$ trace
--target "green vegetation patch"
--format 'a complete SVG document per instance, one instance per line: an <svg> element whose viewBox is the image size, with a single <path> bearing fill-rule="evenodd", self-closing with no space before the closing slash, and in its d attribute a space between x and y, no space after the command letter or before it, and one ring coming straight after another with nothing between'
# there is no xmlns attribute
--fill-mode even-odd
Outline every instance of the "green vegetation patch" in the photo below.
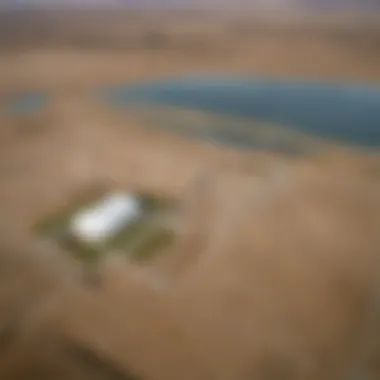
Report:
<svg viewBox="0 0 380 380"><path fill-rule="evenodd" d="M152 258L161 251L169 246L173 241L175 237L174 231L163 227L159 227L151 232L146 238L141 241L139 245L136 246L133 252L133 259L140 262L145 262Z"/></svg>

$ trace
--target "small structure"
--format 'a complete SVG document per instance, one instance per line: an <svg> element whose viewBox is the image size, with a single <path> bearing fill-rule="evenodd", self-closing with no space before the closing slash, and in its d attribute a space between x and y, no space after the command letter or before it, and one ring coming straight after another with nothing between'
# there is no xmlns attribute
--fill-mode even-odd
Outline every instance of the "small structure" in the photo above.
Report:
<svg viewBox="0 0 380 380"><path fill-rule="evenodd" d="M100 261L108 252L124 252L130 259L140 262L153 259L154 255L164 250L174 239L176 235L176 229L173 216L176 212L176 203L172 200L159 196L154 193L134 192L104 188L91 189L83 192L63 206L37 221L33 228L38 235L45 239L53 240L62 248L76 259L89 264Z"/></svg>
<svg viewBox="0 0 380 380"><path fill-rule="evenodd" d="M122 193L114 193L104 198L85 210L80 211L72 217L69 226L69 231L74 238L87 244L96 245L108 240L116 235L130 223L138 218L142 213L142 209L139 200L135 196Z"/></svg>

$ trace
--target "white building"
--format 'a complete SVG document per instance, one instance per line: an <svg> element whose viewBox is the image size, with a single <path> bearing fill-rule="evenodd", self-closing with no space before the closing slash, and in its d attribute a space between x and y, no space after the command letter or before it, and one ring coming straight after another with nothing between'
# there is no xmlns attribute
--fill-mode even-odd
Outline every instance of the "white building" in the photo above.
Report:
<svg viewBox="0 0 380 380"><path fill-rule="evenodd" d="M71 234L77 239L86 243L93 244L100 244L118 233L131 222L139 217L142 212L141 205L137 197L123 193L112 193L85 210L79 212L72 217L69 228Z"/></svg>

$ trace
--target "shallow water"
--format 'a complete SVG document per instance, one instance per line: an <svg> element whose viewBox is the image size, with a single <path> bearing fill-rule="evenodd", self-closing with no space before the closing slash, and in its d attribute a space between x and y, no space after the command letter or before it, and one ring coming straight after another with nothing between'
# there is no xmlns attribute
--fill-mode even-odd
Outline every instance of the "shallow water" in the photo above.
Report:
<svg viewBox="0 0 380 380"><path fill-rule="evenodd" d="M112 107L128 107L132 105L147 106L167 106L191 109L229 116L231 121L235 117L264 122L262 128L268 123L287 127L293 130L323 138L368 147L378 148L380 144L380 86L340 83L327 83L286 79L247 78L247 77L216 75L194 75L143 83L114 85L102 88L95 94ZM45 108L49 100L49 94L37 91L22 94L3 105L6 113L13 115L28 116L34 114ZM219 131L208 138L227 143L250 146L255 146L253 141L249 141L238 131L234 131L233 122L229 131ZM252 128L257 128L258 123L252 123Z"/></svg>
<svg viewBox="0 0 380 380"><path fill-rule="evenodd" d="M102 100L115 107L123 107L134 104L174 106L194 109L232 116L244 117L275 124L288 126L296 130L321 137L369 147L380 147L380 86L339 83L328 83L288 80L257 79L238 77L196 75L140 84L103 87L100 93Z"/></svg>
<svg viewBox="0 0 380 380"><path fill-rule="evenodd" d="M29 92L31 93L26 93L14 98L8 103L6 112L13 115L30 115L35 113L39 111L44 108L47 104L48 98L47 94L40 92Z"/></svg>

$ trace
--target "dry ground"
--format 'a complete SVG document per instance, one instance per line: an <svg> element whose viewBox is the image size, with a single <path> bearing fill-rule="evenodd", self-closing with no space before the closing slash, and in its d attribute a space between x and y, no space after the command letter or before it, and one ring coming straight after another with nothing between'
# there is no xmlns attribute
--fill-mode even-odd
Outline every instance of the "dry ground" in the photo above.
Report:
<svg viewBox="0 0 380 380"><path fill-rule="evenodd" d="M323 26L306 37L293 25L293 33L284 33L284 26L253 32L226 33L226 39L214 31L222 25L208 23L208 29L199 34L211 39L206 48L178 48L108 49L62 48L55 40L35 46L34 42L19 49L3 49L0 65L0 81L3 98L28 88L44 88L54 91L55 103L41 115L24 119L1 115L0 233L2 237L0 311L0 379L7 379L190 379L343 379L372 372L374 380L380 377L377 367L379 351L374 347L378 334L379 242L380 204L378 157L355 153L344 148L326 149L321 156L298 159L254 152L241 152L198 143L160 132L147 131L135 121L103 110L81 96L97 84L145 78L204 69L254 74L289 75L380 80L378 49L362 49L365 39L355 37L358 42L337 44ZM28 229L37 216L66 200L69 195L95 179L148 188L185 199L183 234L177 244L156 267L136 267L112 257L101 270L102 280L100 288L90 288L83 283L80 270L53 248L39 245ZM165 27L186 28L165 21Z"/></svg>
<svg viewBox="0 0 380 380"><path fill-rule="evenodd" d="M292 76L373 81L380 81L380 55L378 46L380 37L380 24L374 15L373 20L348 18L334 19L326 17L318 19L291 15L235 15L231 14L210 16L194 15L187 13L171 15L159 14L137 15L126 12L112 13L103 12L96 14L66 13L41 14L2 14L3 20L0 24L0 81L2 94L25 89L46 88L50 90L75 92L99 84L144 79L197 71L224 72L257 75Z"/></svg>
<svg viewBox="0 0 380 380"><path fill-rule="evenodd" d="M147 130L116 115L109 115L78 101L57 104L39 120L40 128L31 133L10 121L3 128L1 159L3 174L1 193L3 251L1 307L3 319L1 366L2 378L60 378L82 378L117 379L129 372L144 379L248 379L256 376L266 379L296 379L345 378L345 371L362 370L361 348L367 361L367 327L376 334L377 324L371 321L378 278L379 169L377 156L354 156L347 149L326 150L324 155L307 159L281 158L262 153L238 152ZM110 180L120 184L139 186L185 199L183 236L157 267L139 268L112 257L101 271L103 280L100 289L89 289L81 280L80 271L54 248L41 246L30 233L30 225L40 214L65 201L69 195L95 179Z"/></svg>

